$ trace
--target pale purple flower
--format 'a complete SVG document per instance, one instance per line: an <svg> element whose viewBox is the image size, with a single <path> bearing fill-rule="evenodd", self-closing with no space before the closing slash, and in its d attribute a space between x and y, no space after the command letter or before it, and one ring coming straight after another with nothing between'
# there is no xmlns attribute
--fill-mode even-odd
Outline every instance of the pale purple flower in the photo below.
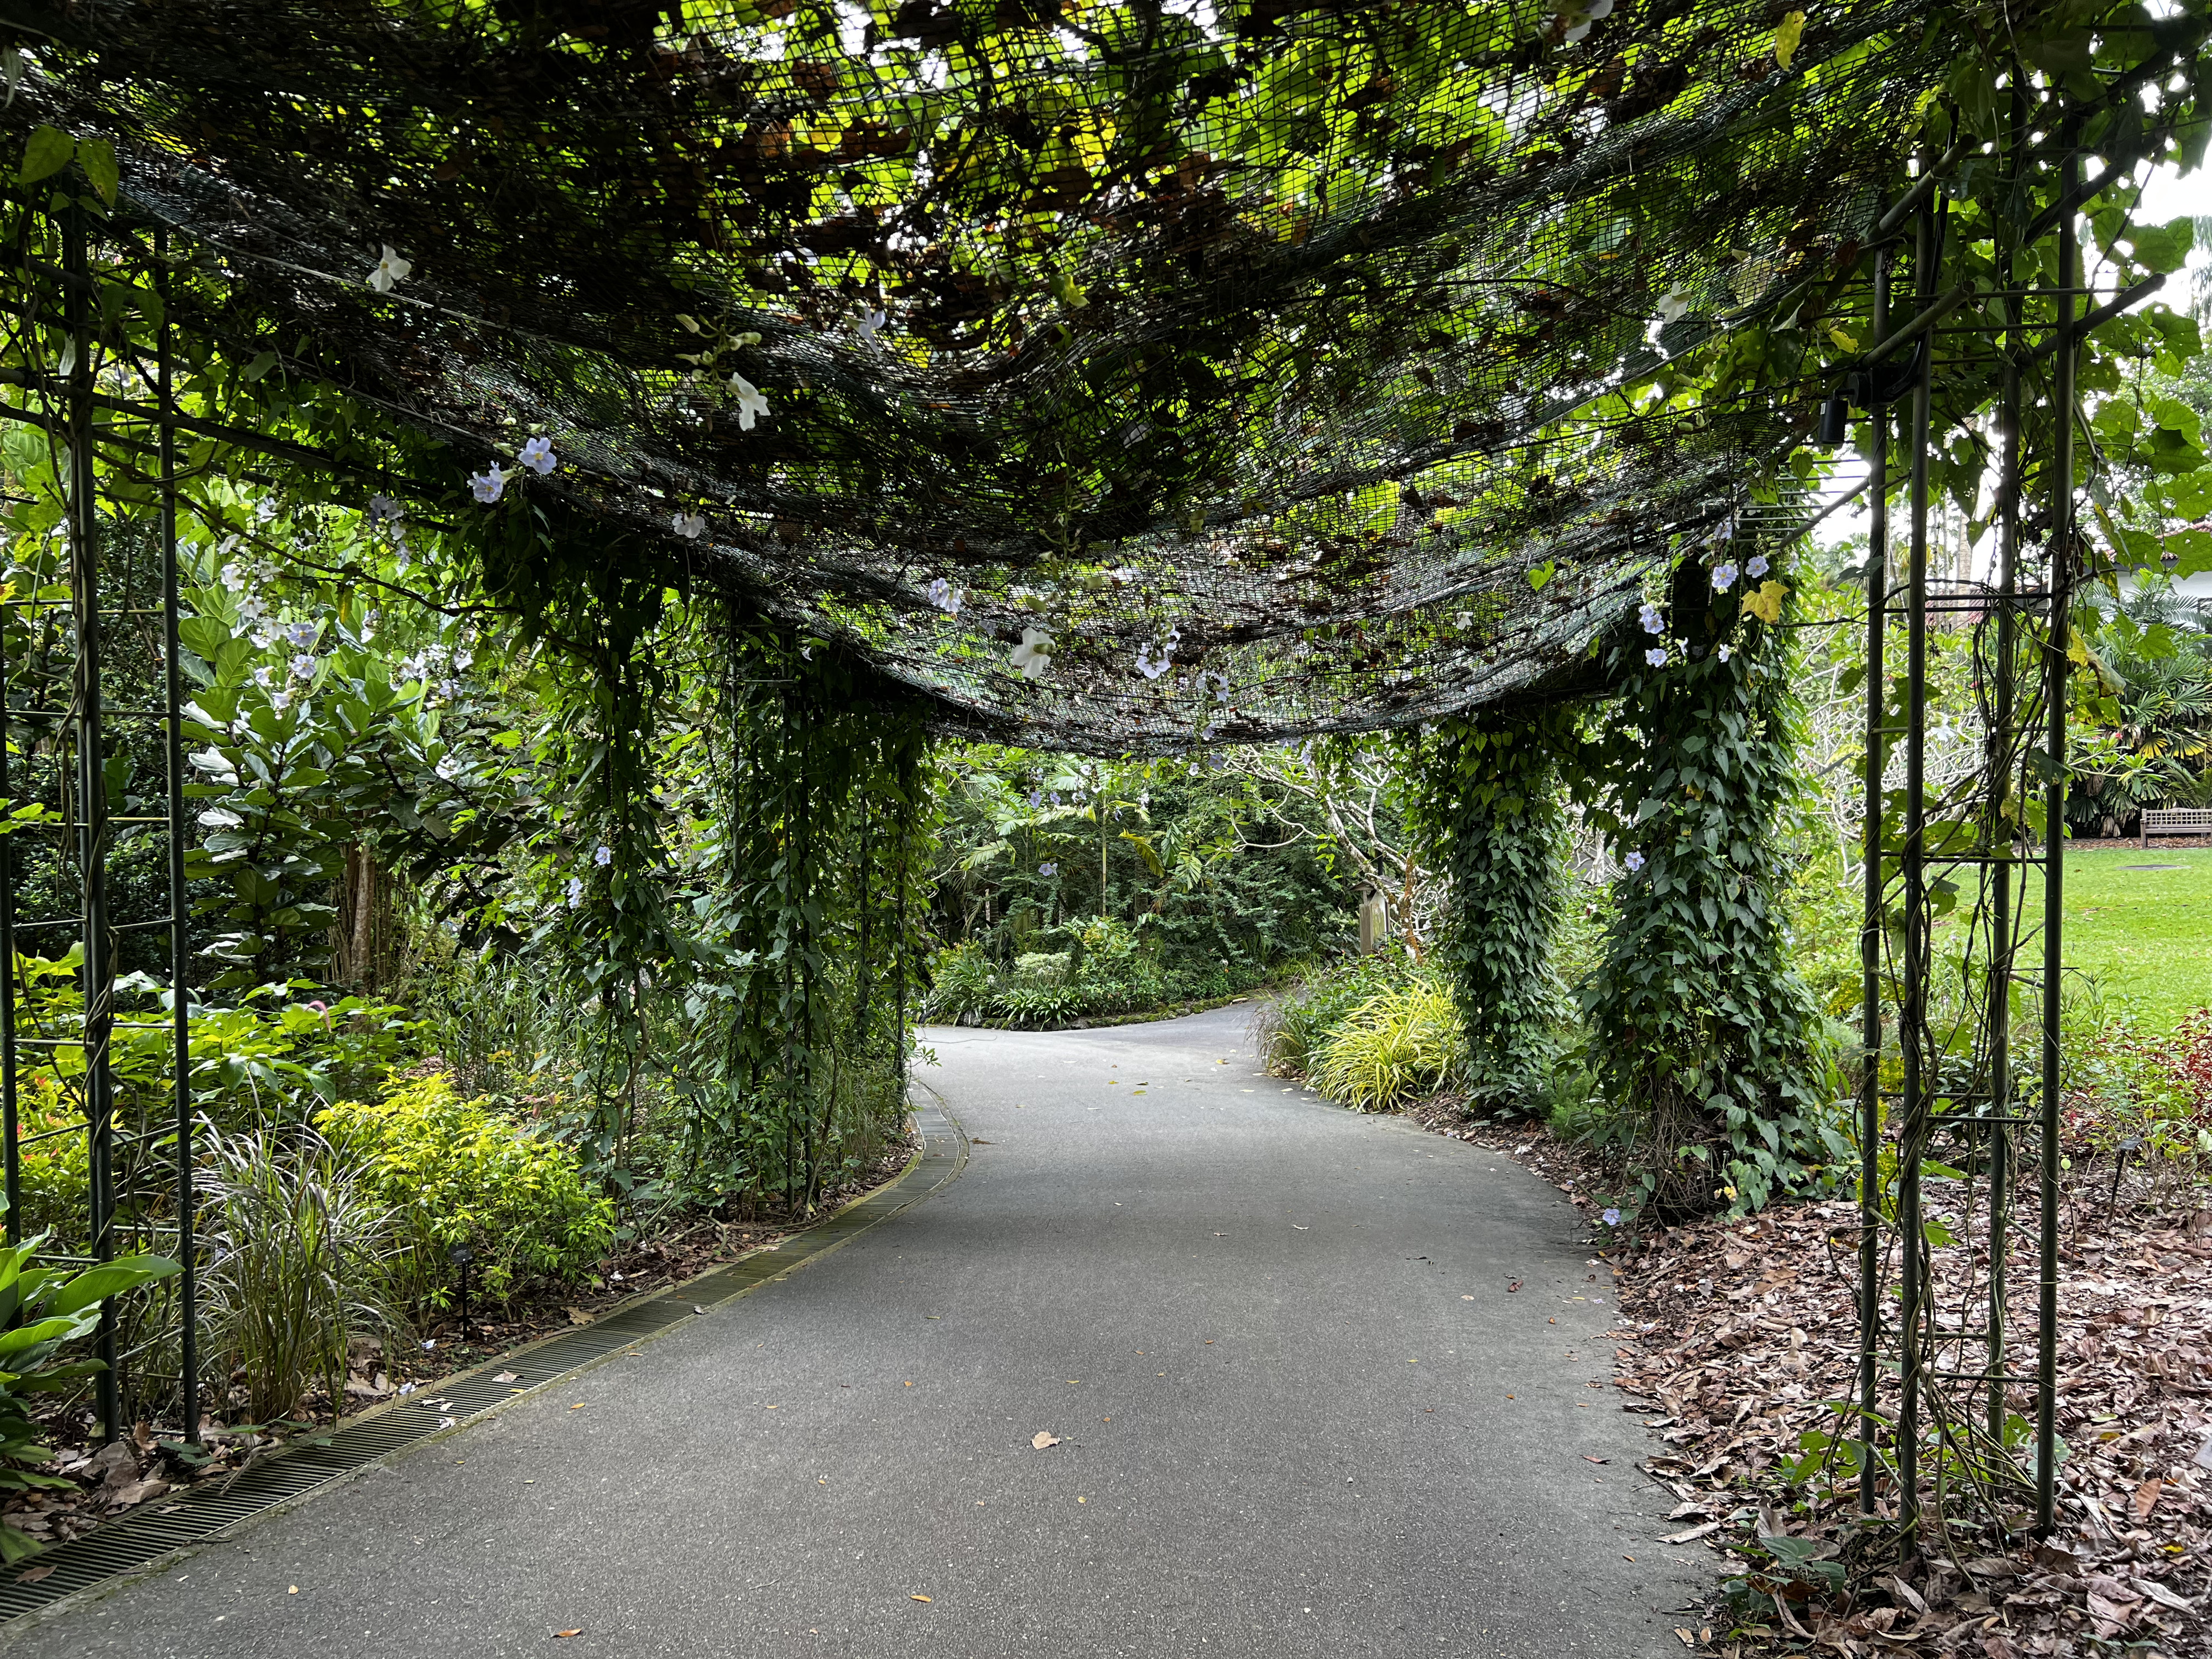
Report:
<svg viewBox="0 0 2212 1659"><path fill-rule="evenodd" d="M276 681L276 671L272 666L264 665L254 670L253 678L256 684L265 690L272 689Z"/></svg>
<svg viewBox="0 0 2212 1659"><path fill-rule="evenodd" d="M479 503L489 505L497 502L503 494L507 476L495 466L479 475L471 475L469 482L474 497Z"/></svg>
<svg viewBox="0 0 2212 1659"><path fill-rule="evenodd" d="M965 599L963 591L953 587L947 579L940 576L931 580L925 590L925 595L930 604L949 615L957 616Z"/></svg>
<svg viewBox="0 0 2212 1659"><path fill-rule="evenodd" d="M1621 1212L1617 1208L1608 1208L1602 1212L1601 1218L1605 1224L1610 1227L1618 1227L1621 1219Z"/></svg>
<svg viewBox="0 0 2212 1659"><path fill-rule="evenodd" d="M1719 661L1725 663L1731 659L1732 653L1732 646L1723 643L1717 647L1717 654Z"/></svg>
<svg viewBox="0 0 2212 1659"><path fill-rule="evenodd" d="M1559 16L1565 27L1563 38L1567 44L1577 44L1588 36L1595 21L1610 15L1614 0L1566 0L1559 9Z"/></svg>
<svg viewBox="0 0 2212 1659"><path fill-rule="evenodd" d="M1009 662L1028 679L1040 678L1049 671L1053 659L1054 641L1050 634L1043 629L1030 627L1024 629L1021 639L1010 655Z"/></svg>
<svg viewBox="0 0 2212 1659"><path fill-rule="evenodd" d="M1171 665L1170 648L1164 643L1159 645L1156 653L1153 643L1148 642L1139 648L1135 660L1136 668L1147 680L1157 679L1165 673Z"/></svg>
<svg viewBox="0 0 2212 1659"><path fill-rule="evenodd" d="M1632 873L1638 872L1644 867L1646 861L1644 856L1640 850L1632 850L1624 860L1625 867Z"/></svg>
<svg viewBox="0 0 2212 1659"><path fill-rule="evenodd" d="M1668 659L1666 648L1655 647L1645 652L1645 659L1648 665L1655 667L1665 665Z"/></svg>
<svg viewBox="0 0 2212 1659"><path fill-rule="evenodd" d="M1663 633L1665 629L1664 618L1656 605L1646 600L1639 610L1639 618L1642 627L1647 633L1656 635Z"/></svg>
<svg viewBox="0 0 2212 1659"><path fill-rule="evenodd" d="M584 890L584 883L580 878L571 876L566 885L566 901L568 907L573 909L579 907Z"/></svg>
<svg viewBox="0 0 2212 1659"><path fill-rule="evenodd" d="M729 377L729 387L736 398L739 425L742 430L751 430L758 419L770 412L766 397L740 374L733 373Z"/></svg>
<svg viewBox="0 0 2212 1659"><path fill-rule="evenodd" d="M557 465L557 458L548 438L538 436L527 441L518 455L519 465L543 476L550 474Z"/></svg>
<svg viewBox="0 0 2212 1659"><path fill-rule="evenodd" d="M1766 575L1770 568L1769 561L1764 555L1755 554L1747 562L1746 568L1748 574L1754 579L1763 578Z"/></svg>
<svg viewBox="0 0 2212 1659"><path fill-rule="evenodd" d="M394 499L386 495L376 495L369 498L368 513L372 523L379 524L397 521L404 516L404 507Z"/></svg>
<svg viewBox="0 0 2212 1659"><path fill-rule="evenodd" d="M1043 794L1042 790L1033 790L1029 796L1029 804L1033 810L1041 809L1043 804Z"/></svg>
<svg viewBox="0 0 2212 1659"><path fill-rule="evenodd" d="M601 868L611 865L613 856L611 848L604 843L596 847L592 856L594 864Z"/></svg>
<svg viewBox="0 0 2212 1659"><path fill-rule="evenodd" d="M1714 589L1718 592L1725 592L1735 584L1740 572L1735 563L1724 562L1714 568L1711 572L1711 580Z"/></svg>
<svg viewBox="0 0 2212 1659"><path fill-rule="evenodd" d="M318 625L304 621L290 625L283 630L283 636L295 647L303 650L313 645L319 632Z"/></svg>
<svg viewBox="0 0 2212 1659"><path fill-rule="evenodd" d="M1049 878L1056 877L1058 869L1057 862L1048 862L1039 866L1039 875Z"/></svg>
<svg viewBox="0 0 2212 1659"><path fill-rule="evenodd" d="M273 500L264 497L258 502L255 510L255 517L259 523L266 524L273 520L278 510L276 504Z"/></svg>
<svg viewBox="0 0 2212 1659"><path fill-rule="evenodd" d="M316 659L311 655L302 653L295 655L290 661L291 672L295 678L305 680L313 678L316 666Z"/></svg>
<svg viewBox="0 0 2212 1659"><path fill-rule="evenodd" d="M381 257L365 279L368 285L379 293L387 293L411 272L411 262L402 258L389 244L382 245Z"/></svg>
<svg viewBox="0 0 2212 1659"><path fill-rule="evenodd" d="M672 515L672 528L678 535L688 539L698 539L705 533L707 522L703 515L678 512Z"/></svg>

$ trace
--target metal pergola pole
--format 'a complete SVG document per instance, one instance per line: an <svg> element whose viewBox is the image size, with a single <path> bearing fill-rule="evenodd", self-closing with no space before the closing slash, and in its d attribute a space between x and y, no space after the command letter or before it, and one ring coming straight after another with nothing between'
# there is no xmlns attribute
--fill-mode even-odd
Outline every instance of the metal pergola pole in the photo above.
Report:
<svg viewBox="0 0 2212 1659"><path fill-rule="evenodd" d="M2052 403L2051 532L2046 585L2050 610L2044 662L2047 774L2045 873L2037 1394L2036 1532L2045 1536L2056 1527L2056 1358L2057 1308L2059 1115L2063 1071L2060 1039L2067 738L2067 690L2073 554L2076 375L2075 295L2079 262L2077 217L2070 210L2061 216L2055 372ZM2069 152L2062 165L2063 199L2071 199L2079 178L2079 156Z"/></svg>
<svg viewBox="0 0 2212 1659"><path fill-rule="evenodd" d="M65 319L73 356L66 396L71 600L76 647L72 696L76 746L76 813L81 897L83 1082L88 1147L91 1249L96 1261L115 1255L113 1091L111 1048L113 1018L112 948L106 881L108 836L101 650L93 407L94 341L89 324L89 263L83 209L73 203L63 215ZM100 1437L106 1442L119 1433L117 1320L112 1299L102 1303L95 1349L103 1366L97 1382Z"/></svg>
<svg viewBox="0 0 2212 1659"><path fill-rule="evenodd" d="M192 1101L189 1001L190 937L186 865L185 766L183 746L174 415L167 232L156 230L154 244L155 286L164 305L157 334L157 403L159 410L160 525L163 593L164 707L167 784L167 872L170 924L175 1195L179 1275L180 1403L184 1439L197 1445L200 1439Z"/></svg>
<svg viewBox="0 0 2212 1659"><path fill-rule="evenodd" d="M1904 840L1901 853L1905 963L1899 1012L1903 1100L1899 1142L1899 1181L1900 1395L1896 1450L1899 1490L1899 1521L1911 1554L1920 1519L1918 1440L1921 1376L1921 1334L1925 1297L1920 1167L1930 1107L1929 1060L1925 1045L1928 1011L1924 773L1927 673L1928 453L1931 417L1933 343L1923 340L1913 392L1910 459L1910 548L1906 585L1907 678ZM1915 240L1914 276L1917 305L1924 312L1935 295L1938 228L1933 199L1920 209Z"/></svg>
<svg viewBox="0 0 2212 1659"><path fill-rule="evenodd" d="M1859 1395L1859 1508L1869 1515L1875 1510L1881 1306L1880 1262L1882 1215L1880 1152L1881 1137L1882 974L1885 919L1882 842L1886 705L1885 627L1887 603L1887 472L1890 417L1887 404L1870 397L1869 535L1867 574L1866 767L1863 838L1862 1018L1863 1071L1860 1086ZM1887 333L1891 260L1886 251L1875 254L1871 334L1878 339Z"/></svg>
<svg viewBox="0 0 2212 1659"><path fill-rule="evenodd" d="M2013 286L2017 249L2009 237L2017 226L1998 225L1997 281L2004 292L2007 324L1997 410L2000 475L1996 500L1996 645L1991 726L1985 750L1983 851L1996 860L1991 867L1990 954L1986 985L1989 1056L1989 1278L1984 1368L1988 1380L1984 1426L1992 1444L2002 1445L2007 1406L2005 1368L2009 1314L2008 1257L2009 1249L2013 1174L2010 999L2015 969L2012 894L2015 867L2010 855L2017 837L2009 798L2017 754L2013 676L2016 671L2019 501L2021 467L2020 352L2023 302ZM2026 133L2020 90L2014 87L2009 162L2015 170L2023 164Z"/></svg>

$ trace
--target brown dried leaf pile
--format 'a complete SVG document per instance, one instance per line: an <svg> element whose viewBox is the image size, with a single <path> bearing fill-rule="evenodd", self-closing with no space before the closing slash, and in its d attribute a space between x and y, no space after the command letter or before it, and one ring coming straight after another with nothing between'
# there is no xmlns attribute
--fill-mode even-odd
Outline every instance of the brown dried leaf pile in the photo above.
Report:
<svg viewBox="0 0 2212 1659"><path fill-rule="evenodd" d="M1685 1643L1731 1659L1780 1652L2002 1659L2119 1653L2203 1659L2212 1644L2212 1210L2181 1217L2130 1204L2154 1190L2148 1182L2123 1194L2111 1220L2103 1177L2067 1195L2062 1218L2058 1422L2069 1451L2061 1465L2060 1531L2049 1543L1990 1541L1931 1533L1923 1558L1906 1564L1858 1523L1856 1485L1792 1484L1802 1432L1836 1426L1823 1402L1851 1397L1856 1386L1856 1208L1850 1202L1784 1206L1747 1222L1703 1221L1604 1251L1615 1267L1620 1307L1616 1385L1642 1402L1667 1449L1648 1459L1645 1472L1677 1497L1671 1542L1717 1547L1723 1575L1747 1584ZM1609 1177L1596 1160L1534 1127L1503 1132L1459 1123L1454 1102L1437 1102L1413 1114L1432 1129L1516 1157L1595 1216ZM1808 1555L1841 1562L1850 1577L1841 1594L1783 1567L1759 1537L1806 1539ZM2030 1371L2034 1339L2032 1272L2015 1269L2015 1371ZM2032 1419L2030 1395L2017 1391L2011 1407ZM2035 1218L2025 1205L2019 1225L2032 1238Z"/></svg>

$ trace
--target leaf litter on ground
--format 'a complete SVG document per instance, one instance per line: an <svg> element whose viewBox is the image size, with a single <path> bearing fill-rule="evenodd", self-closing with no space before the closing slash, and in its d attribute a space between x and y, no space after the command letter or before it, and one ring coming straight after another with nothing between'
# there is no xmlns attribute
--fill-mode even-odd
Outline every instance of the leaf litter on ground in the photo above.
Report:
<svg viewBox="0 0 2212 1659"><path fill-rule="evenodd" d="M2148 1659L2202 1659L2212 1645L2212 1208L2175 1208L2156 1175L2130 1170L2114 1204L2109 1165L2078 1166L2063 1198L2057 1425L2070 1450L2061 1468L2060 1531L2049 1541L1936 1537L1917 1563L1881 1562L1858 1529L1856 1488L1792 1486L1802 1433L1835 1427L1828 1403L1856 1392L1856 1201L1792 1202L1735 1222L1712 1218L1625 1240L1596 1223L1602 1196L1620 1176L1593 1152L1524 1124L1498 1129L1468 1123L1450 1096L1408 1109L1424 1127L1519 1162L1586 1210L1620 1305L1614 1383L1663 1444L1639 1467L1678 1502L1669 1520L1705 1517L1661 1541L1716 1550L1715 1573L1778 1587L1749 1617L1714 1596L1708 1626L1675 1632L1687 1648L1729 1659L1789 1653L1945 1659L2077 1659L2123 1651ZM2014 1335L2022 1355L2033 1352L2033 1309L2014 1306ZM2015 1205L2015 1237L2035 1236L2033 1188ZM2013 1407L2033 1417L2024 1391Z"/></svg>

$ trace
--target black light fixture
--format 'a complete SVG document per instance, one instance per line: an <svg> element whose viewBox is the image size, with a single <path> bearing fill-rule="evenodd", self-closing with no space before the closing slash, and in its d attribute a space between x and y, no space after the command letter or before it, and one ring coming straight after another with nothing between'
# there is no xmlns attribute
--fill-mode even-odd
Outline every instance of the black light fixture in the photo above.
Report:
<svg viewBox="0 0 2212 1659"><path fill-rule="evenodd" d="M1824 447L1833 448L1845 443L1849 435L1850 402L1844 392L1839 390L1825 399L1820 407L1816 442Z"/></svg>
<svg viewBox="0 0 2212 1659"><path fill-rule="evenodd" d="M457 1267L460 1273L460 1338L465 1342L469 1333L470 1268L475 1259L474 1252L465 1242L453 1244L447 1253L449 1262Z"/></svg>

